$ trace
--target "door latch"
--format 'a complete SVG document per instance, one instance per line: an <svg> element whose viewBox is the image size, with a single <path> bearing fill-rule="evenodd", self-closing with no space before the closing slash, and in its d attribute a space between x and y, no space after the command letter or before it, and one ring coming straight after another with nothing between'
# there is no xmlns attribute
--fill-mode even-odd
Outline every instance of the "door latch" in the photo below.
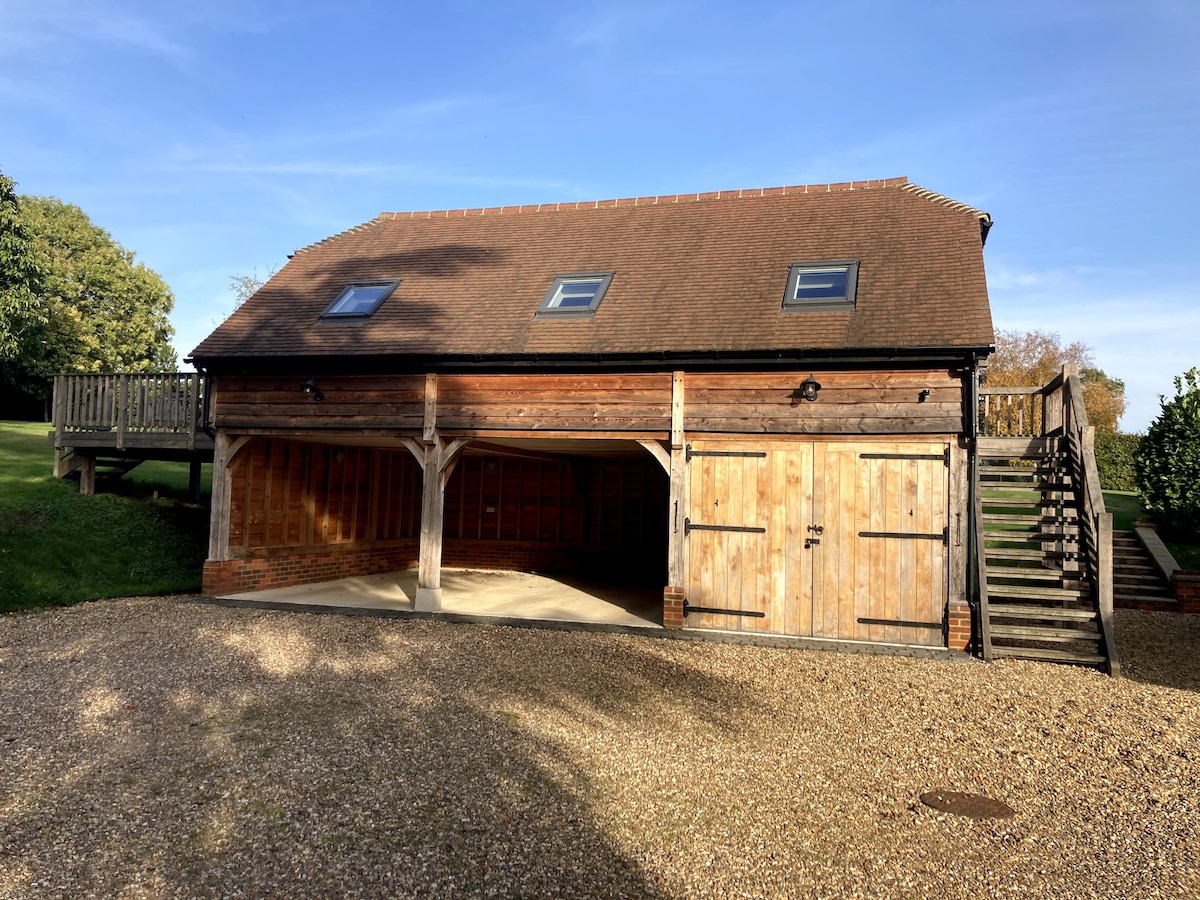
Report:
<svg viewBox="0 0 1200 900"><path fill-rule="evenodd" d="M807 549L811 549L812 546L820 545L820 539L810 537L805 539L804 548Z"/></svg>

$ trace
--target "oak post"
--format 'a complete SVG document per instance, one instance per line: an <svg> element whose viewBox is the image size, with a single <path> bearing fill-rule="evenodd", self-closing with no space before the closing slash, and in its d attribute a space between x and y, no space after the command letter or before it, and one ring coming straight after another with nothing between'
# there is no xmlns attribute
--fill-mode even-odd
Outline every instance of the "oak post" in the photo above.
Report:
<svg viewBox="0 0 1200 900"><path fill-rule="evenodd" d="M444 512L444 487L441 475L441 446L435 437L435 442L426 446L423 476L422 507L419 552L418 584L414 601L414 610L426 612L438 611L441 607L440 569L441 565Z"/></svg>
<svg viewBox="0 0 1200 900"><path fill-rule="evenodd" d="M231 440L226 431L218 429L214 442L214 455L211 500L209 561L224 561L228 559L230 513L230 483L228 469Z"/></svg>
<svg viewBox="0 0 1200 900"><path fill-rule="evenodd" d="M684 444L684 395L685 377L683 371L674 371L672 378L671 438L671 449L681 448Z"/></svg>

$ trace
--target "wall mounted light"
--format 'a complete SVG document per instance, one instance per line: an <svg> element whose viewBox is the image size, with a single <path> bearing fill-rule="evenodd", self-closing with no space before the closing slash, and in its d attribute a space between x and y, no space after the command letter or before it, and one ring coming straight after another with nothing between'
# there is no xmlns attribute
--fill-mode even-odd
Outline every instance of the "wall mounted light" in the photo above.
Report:
<svg viewBox="0 0 1200 900"><path fill-rule="evenodd" d="M315 401L323 401L324 395L318 387L314 379L311 378L303 383L302 388L303 392L312 396Z"/></svg>
<svg viewBox="0 0 1200 900"><path fill-rule="evenodd" d="M922 389L918 395L918 403L924 403L930 397L931 393L930 389Z"/></svg>
<svg viewBox="0 0 1200 900"><path fill-rule="evenodd" d="M822 386L817 382L811 374L802 384L801 389L803 399L809 402L813 402L817 399L817 395Z"/></svg>

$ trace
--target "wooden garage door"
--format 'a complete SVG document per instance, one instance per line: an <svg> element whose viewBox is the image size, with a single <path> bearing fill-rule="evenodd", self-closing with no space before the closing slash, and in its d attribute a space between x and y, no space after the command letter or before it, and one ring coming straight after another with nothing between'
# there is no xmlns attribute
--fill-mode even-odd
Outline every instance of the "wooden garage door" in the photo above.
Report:
<svg viewBox="0 0 1200 900"><path fill-rule="evenodd" d="M688 604L710 611L689 613L686 626L940 647L947 586L948 469L945 442L721 442L693 442L689 459Z"/></svg>

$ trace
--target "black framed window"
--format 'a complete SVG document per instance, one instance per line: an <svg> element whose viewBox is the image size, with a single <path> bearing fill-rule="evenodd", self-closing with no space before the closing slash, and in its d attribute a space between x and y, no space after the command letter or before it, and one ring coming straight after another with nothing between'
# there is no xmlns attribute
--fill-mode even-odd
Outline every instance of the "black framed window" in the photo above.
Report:
<svg viewBox="0 0 1200 900"><path fill-rule="evenodd" d="M365 318L371 316L395 289L399 285L399 280L352 282L345 287L328 307L321 313L321 318Z"/></svg>
<svg viewBox="0 0 1200 900"><path fill-rule="evenodd" d="M613 272L591 272L570 274L557 276L536 313L537 317L583 318L593 316L612 280Z"/></svg>
<svg viewBox="0 0 1200 900"><path fill-rule="evenodd" d="M782 307L783 311L821 311L855 309L858 266L858 260L797 263L791 265Z"/></svg>

